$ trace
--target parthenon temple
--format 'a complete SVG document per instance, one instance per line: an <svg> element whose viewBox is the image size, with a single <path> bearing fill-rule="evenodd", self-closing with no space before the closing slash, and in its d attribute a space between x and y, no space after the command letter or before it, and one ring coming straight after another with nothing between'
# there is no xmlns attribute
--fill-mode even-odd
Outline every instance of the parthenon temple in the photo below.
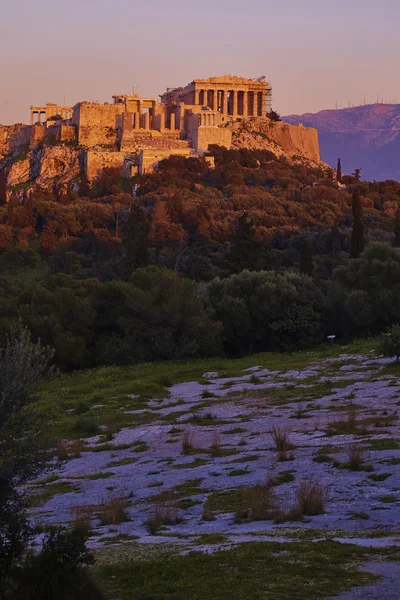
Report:
<svg viewBox="0 0 400 600"><path fill-rule="evenodd" d="M272 89L264 77L254 80L227 75L219 77L213 77L205 80L201 79L196 79L183 88L168 89L161 97L161 102L168 107L180 104L208 108L223 115L235 118L255 116L262 117L266 115L267 107L267 100L271 95Z"/></svg>

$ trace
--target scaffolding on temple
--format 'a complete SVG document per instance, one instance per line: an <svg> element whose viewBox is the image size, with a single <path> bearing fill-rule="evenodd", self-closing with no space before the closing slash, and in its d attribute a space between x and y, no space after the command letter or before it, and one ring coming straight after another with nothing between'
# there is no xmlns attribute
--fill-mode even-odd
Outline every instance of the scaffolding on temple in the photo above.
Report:
<svg viewBox="0 0 400 600"><path fill-rule="evenodd" d="M272 98L273 100L272 91L272 83L270 82L267 87L267 112L270 112L272 109Z"/></svg>

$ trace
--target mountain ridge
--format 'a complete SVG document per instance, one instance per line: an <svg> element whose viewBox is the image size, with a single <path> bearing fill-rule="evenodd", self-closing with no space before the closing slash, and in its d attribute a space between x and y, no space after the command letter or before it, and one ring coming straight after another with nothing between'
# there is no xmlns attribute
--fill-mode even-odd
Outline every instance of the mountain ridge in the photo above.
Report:
<svg viewBox="0 0 400 600"><path fill-rule="evenodd" d="M389 179L400 180L400 123L400 104L373 104L343 109L327 109L314 113L305 113L301 115L290 115L283 117L284 121L291 124L303 123L303 125L318 128L322 160L335 167L340 156L345 173L350 173L356 168L362 168L363 178L373 180L382 180Z"/></svg>

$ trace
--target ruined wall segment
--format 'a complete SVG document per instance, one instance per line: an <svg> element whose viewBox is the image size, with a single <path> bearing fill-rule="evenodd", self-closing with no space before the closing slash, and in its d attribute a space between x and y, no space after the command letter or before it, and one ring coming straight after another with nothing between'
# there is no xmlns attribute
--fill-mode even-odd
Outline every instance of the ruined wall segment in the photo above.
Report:
<svg viewBox="0 0 400 600"><path fill-rule="evenodd" d="M88 150L86 154L85 167L85 171L90 184L97 179L105 168L116 168L122 170L124 165L125 157L124 153L117 151L111 152L96 150Z"/></svg>
<svg viewBox="0 0 400 600"><path fill-rule="evenodd" d="M100 145L109 146L115 146L117 138L118 117L125 112L125 108L123 104L104 104L89 102L80 102L74 106L73 111L72 124L76 126L78 134L78 143L83 146L92 147Z"/></svg>

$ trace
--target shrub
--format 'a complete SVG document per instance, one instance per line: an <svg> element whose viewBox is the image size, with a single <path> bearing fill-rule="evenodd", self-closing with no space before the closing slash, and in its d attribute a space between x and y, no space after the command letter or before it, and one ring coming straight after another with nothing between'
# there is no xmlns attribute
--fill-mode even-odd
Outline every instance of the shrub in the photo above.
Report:
<svg viewBox="0 0 400 600"><path fill-rule="evenodd" d="M194 450L196 437L195 432L191 427L190 429L186 429L182 432L181 439L181 445L183 454L190 454L193 449Z"/></svg>
<svg viewBox="0 0 400 600"><path fill-rule="evenodd" d="M152 535L157 535L162 530L164 526L179 524L183 520L178 515L178 510L175 503L171 502L164 502L162 503L157 503L153 508L152 513L145 524L148 532Z"/></svg>
<svg viewBox="0 0 400 600"><path fill-rule="evenodd" d="M356 471L363 470L365 462L365 452L364 448L356 444L351 444L348 449L348 465L351 470Z"/></svg>
<svg viewBox="0 0 400 600"><path fill-rule="evenodd" d="M13 598L36 600L69 600L73 599L100 600L104 598L90 578L86 566L94 563L93 555L85 547L86 538L84 532L77 530L68 530L51 528L44 538L43 545L40 552L28 556L26 565L20 578L20 588L14 591Z"/></svg>
<svg viewBox="0 0 400 600"><path fill-rule="evenodd" d="M272 271L249 271L245 270L240 273L223 279L216 278L207 285L207 298L215 314L216 319L222 322L225 348L230 355L241 355L253 352L288 350L300 347L306 347L321 339L322 331L323 296L321 291L311 278L290 272L279 274Z"/></svg>
<svg viewBox="0 0 400 600"><path fill-rule="evenodd" d="M96 418L94 417L82 417L76 420L75 427L75 431L84 436L93 436L99 433L100 429Z"/></svg>
<svg viewBox="0 0 400 600"><path fill-rule="evenodd" d="M94 514L94 510L92 506L88 505L78 505L70 507L70 512L73 522L75 529L83 532L86 536L89 534L91 527Z"/></svg>
<svg viewBox="0 0 400 600"><path fill-rule="evenodd" d="M326 497L326 490L323 486L308 479L303 479L296 490L296 509L300 515L313 516L323 514L324 512Z"/></svg>
<svg viewBox="0 0 400 600"><path fill-rule="evenodd" d="M272 429L272 437L275 444L276 448L279 452L282 451L287 451L290 447L290 431L288 427L284 426L274 426Z"/></svg>
<svg viewBox="0 0 400 600"><path fill-rule="evenodd" d="M349 408L345 414L344 418L333 421L328 424L328 434L332 435L335 434L340 434L353 433L357 431L358 418L358 414L355 408Z"/></svg>
<svg viewBox="0 0 400 600"><path fill-rule="evenodd" d="M235 514L235 522L268 520L273 518L273 515L276 510L276 496L269 486L265 484L260 484L246 488L243 488L241 492Z"/></svg>
<svg viewBox="0 0 400 600"><path fill-rule="evenodd" d="M293 452L288 455L287 452L294 447L290 442L290 431L288 427L284 426L274 426L272 429L272 437L276 447L278 451L278 460L282 462L289 460L293 460L294 458Z"/></svg>
<svg viewBox="0 0 400 600"><path fill-rule="evenodd" d="M394 325L386 331L381 340L378 349L378 353L382 355L387 357L391 357L395 356L398 363L400 360L400 324Z"/></svg>
<svg viewBox="0 0 400 600"><path fill-rule="evenodd" d="M221 436L219 432L214 430L212 433L211 448L211 456L215 457L219 455L221 451Z"/></svg>
<svg viewBox="0 0 400 600"><path fill-rule="evenodd" d="M83 440L78 439L80 440L76 440L70 444L69 449L70 455L71 453L72 458L76 459L81 457L81 453L84 447L84 443Z"/></svg>
<svg viewBox="0 0 400 600"><path fill-rule="evenodd" d="M108 501L101 506L99 512L100 520L102 525L116 525L122 522L127 520L127 514L126 510L127 506L127 500L125 497L117 496L113 496L108 499Z"/></svg>
<svg viewBox="0 0 400 600"><path fill-rule="evenodd" d="M57 459L60 461L64 461L68 459L69 457L69 448L67 442L63 440L62 440L58 442L57 447Z"/></svg>

